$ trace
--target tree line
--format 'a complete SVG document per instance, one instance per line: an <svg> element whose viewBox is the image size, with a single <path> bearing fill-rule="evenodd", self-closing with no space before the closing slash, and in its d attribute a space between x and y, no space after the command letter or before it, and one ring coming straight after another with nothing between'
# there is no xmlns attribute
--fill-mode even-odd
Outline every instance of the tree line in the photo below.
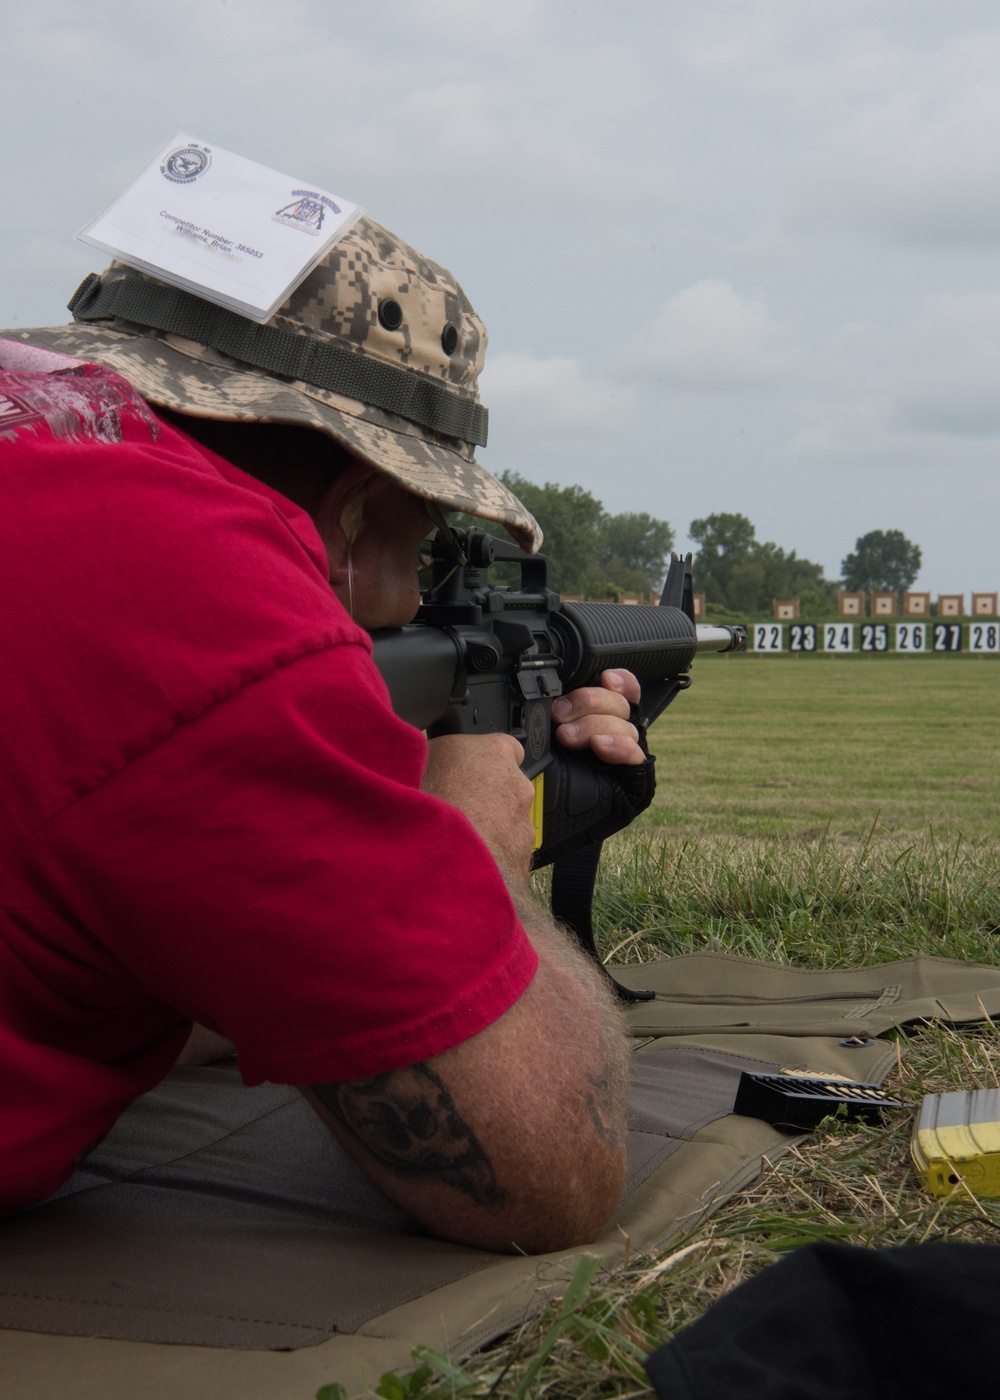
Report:
<svg viewBox="0 0 1000 1400"><path fill-rule="evenodd" d="M674 544L674 532L669 523L654 518L645 512L609 514L599 500L579 486L562 487L554 483L536 484L513 472L503 472L498 479L516 495L541 524L545 536L543 550L550 563L550 585L564 594L578 594L593 598L613 597L623 593L659 592L665 575L668 556ZM497 582L514 582L513 573L500 567L494 571ZM483 523L470 517L458 517L456 524Z"/></svg>
<svg viewBox="0 0 1000 1400"><path fill-rule="evenodd" d="M706 604L744 614L768 611L774 598L800 598L804 613L835 610L838 591L905 592L915 583L921 564L921 550L899 530L874 530L858 538L854 550L843 559L840 579L826 579L822 566L768 541L758 541L754 524L743 514L722 512L692 521L688 533L698 546L695 562L695 588L706 595ZM609 513L591 493L578 486L538 485L511 471L499 477L540 522L545 535L543 550L551 562L550 584L562 593L601 598L623 593L660 593L675 536L671 525L644 512Z"/></svg>

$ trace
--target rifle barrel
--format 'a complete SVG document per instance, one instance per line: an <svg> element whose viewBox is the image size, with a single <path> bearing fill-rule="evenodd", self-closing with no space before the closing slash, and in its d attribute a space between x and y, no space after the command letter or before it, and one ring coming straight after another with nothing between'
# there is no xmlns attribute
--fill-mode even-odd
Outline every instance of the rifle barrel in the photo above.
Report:
<svg viewBox="0 0 1000 1400"><path fill-rule="evenodd" d="M747 644L746 628L740 626L698 624L697 629L697 651L722 653L732 651L745 651Z"/></svg>

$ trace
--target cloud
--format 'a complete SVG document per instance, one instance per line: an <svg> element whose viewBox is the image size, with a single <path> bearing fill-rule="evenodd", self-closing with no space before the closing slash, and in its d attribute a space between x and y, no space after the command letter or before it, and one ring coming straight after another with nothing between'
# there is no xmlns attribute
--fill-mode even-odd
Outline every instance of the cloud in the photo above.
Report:
<svg viewBox="0 0 1000 1400"><path fill-rule="evenodd" d="M590 222L601 215L610 220L615 204L670 207L676 203L675 183L667 170L652 156L624 150L593 114L581 121L578 107L559 106L552 82L532 100L533 76L527 77L525 102L511 105L509 90L493 75L444 80L403 89L397 99L388 98L354 126L350 162L378 171L380 182L421 205L433 200L439 207L445 190L466 215L472 210L461 197L466 172L474 171L481 209L528 218L556 215Z"/></svg>
<svg viewBox="0 0 1000 1400"><path fill-rule="evenodd" d="M560 356L543 358L527 353L503 352L489 358L481 382L484 401L489 404L493 424L503 432L505 452L529 443L532 451L573 451L599 440L617 438L621 425L634 408L634 391L587 368L578 358Z"/></svg>
<svg viewBox="0 0 1000 1400"><path fill-rule="evenodd" d="M103 266L108 261L104 254L78 243L68 242L45 233L41 233L29 241L12 247L4 253L5 279L0 288L0 325L59 325L70 320L66 302L74 290L88 273ZM13 293L15 288L22 294L29 289L33 294L30 299L37 314L28 321L9 308L14 305Z"/></svg>
<svg viewBox="0 0 1000 1400"><path fill-rule="evenodd" d="M85 12L63 0L37 0L42 19L21 16L8 40L6 81L0 102L13 122L31 110L36 122L57 128L73 93L91 129L98 114L105 139L88 141L87 157L109 199L118 192L107 165L123 154L131 175L176 126L300 177L315 180L378 211L406 206L416 216L454 213L486 219L564 215L584 223L611 216L620 203L661 210L676 203L676 184L641 116L656 99L658 79L627 42L561 24L559 5L549 0L507 0L503 5L479 6L464 0L430 0L420 5L385 4L383 20L373 18L376 6L342 9L298 0L215 0L196 7L191 0L150 0L138 10L117 0L99 0ZM121 127L121 91L143 97L127 127ZM53 146L72 143L72 128L51 137ZM39 89L51 94L43 111L33 105ZM109 60L117 77L111 86L105 79Z"/></svg>
<svg viewBox="0 0 1000 1400"><path fill-rule="evenodd" d="M419 6L414 6L411 0L398 0L394 5L399 21L426 37L432 30L436 38L461 44L472 39L479 43L501 43L524 40L537 28L545 8L538 0L503 0L502 4L470 5L467 0L420 0Z"/></svg>
<svg viewBox="0 0 1000 1400"><path fill-rule="evenodd" d="M670 298L652 322L639 331L634 344L622 353L622 362L645 378L668 382L678 387L706 391L723 391L759 387L787 377L797 364L788 331L773 320L762 297L740 295L726 280L705 279Z"/></svg>
<svg viewBox="0 0 1000 1400"><path fill-rule="evenodd" d="M843 327L818 354L809 372L815 395L806 425L789 440L792 455L870 465L958 465L995 459L1000 441L1000 294L938 294L922 298L911 316L893 325Z"/></svg>
<svg viewBox="0 0 1000 1400"><path fill-rule="evenodd" d="M1000 62L1000 38L995 34L981 38L981 52L971 56L966 46L956 46L941 56L940 69L929 71L923 61L905 64L890 90L867 102L819 141L815 149L792 166L793 218L805 224L842 224L905 242L980 245L993 243L1000 234L1000 166L995 155L1000 144L1000 93L995 80L995 65ZM989 72L981 73L983 56L990 56Z"/></svg>
<svg viewBox="0 0 1000 1400"><path fill-rule="evenodd" d="M738 77L749 73L772 72L781 64L783 52L794 35L799 16L796 12L799 0L789 9L788 0L767 0L763 3L722 4L699 1L693 5L673 5L665 17L673 35L673 45L681 62L691 73L710 80Z"/></svg>
<svg viewBox="0 0 1000 1400"><path fill-rule="evenodd" d="M996 438L1000 430L1000 294L974 296L938 295L927 298L914 328L913 353L916 362L907 383L900 388L896 404L896 419L907 427L965 437Z"/></svg>

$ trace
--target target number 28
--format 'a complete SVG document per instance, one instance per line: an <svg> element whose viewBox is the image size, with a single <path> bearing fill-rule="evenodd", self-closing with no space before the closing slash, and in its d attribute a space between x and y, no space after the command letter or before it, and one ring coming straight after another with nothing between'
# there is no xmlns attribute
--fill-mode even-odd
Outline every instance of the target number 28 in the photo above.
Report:
<svg viewBox="0 0 1000 1400"><path fill-rule="evenodd" d="M970 631L969 649L971 653L987 653L1000 651L1000 621L974 622L970 624Z"/></svg>

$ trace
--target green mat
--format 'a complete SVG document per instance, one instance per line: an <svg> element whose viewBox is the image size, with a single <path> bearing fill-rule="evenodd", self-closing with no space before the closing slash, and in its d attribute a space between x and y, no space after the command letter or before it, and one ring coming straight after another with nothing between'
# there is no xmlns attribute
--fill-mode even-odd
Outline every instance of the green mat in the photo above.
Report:
<svg viewBox="0 0 1000 1400"><path fill-rule="evenodd" d="M302 1211L282 1212L256 1201L203 1196L184 1189L183 1176L143 1169L0 1224L0 1363L4 1400L74 1399L307 1400L326 1382L338 1380L354 1395L374 1384L383 1371L408 1365L412 1348L420 1342L461 1357L523 1321L564 1288L582 1252L597 1254L606 1270L622 1266L625 1255L657 1250L750 1182L795 1139L729 1111L741 1069L805 1069L879 1080L896 1061L895 1044L874 1038L895 1025L936 1018L960 1023L1000 1014L1000 969L924 958L844 972L805 972L716 953L615 970L620 980L657 989L657 999L629 1011L635 1037L627 1191L603 1236L584 1250L513 1259L429 1239L404 1220L340 1223ZM184 1091L232 1097L232 1069L181 1070Z"/></svg>

